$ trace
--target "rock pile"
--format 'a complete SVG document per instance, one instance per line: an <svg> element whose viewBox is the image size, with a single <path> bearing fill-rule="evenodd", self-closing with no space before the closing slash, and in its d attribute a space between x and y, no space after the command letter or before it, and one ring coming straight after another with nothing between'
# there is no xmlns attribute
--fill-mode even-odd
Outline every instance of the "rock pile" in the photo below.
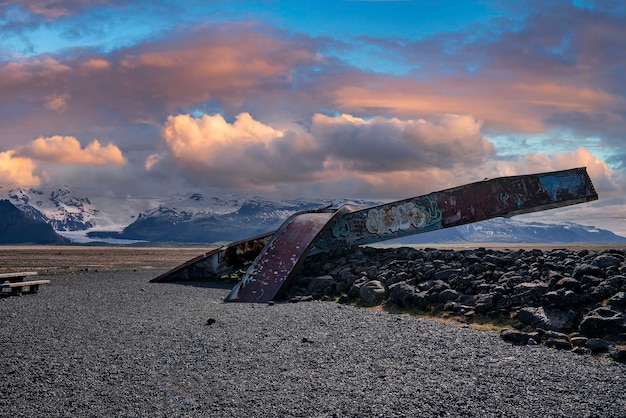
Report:
<svg viewBox="0 0 626 418"><path fill-rule="evenodd" d="M501 332L502 338L514 344L540 344L581 353L602 354L626 363L626 350L618 346L626 343L626 251L614 249L605 250L533 249L503 250L482 248L463 250L361 247L354 250L309 256L285 294L286 299L293 302L305 300L337 298L342 303L359 303L369 306L381 305L390 308L448 316L470 322L482 318L512 325Z"/></svg>

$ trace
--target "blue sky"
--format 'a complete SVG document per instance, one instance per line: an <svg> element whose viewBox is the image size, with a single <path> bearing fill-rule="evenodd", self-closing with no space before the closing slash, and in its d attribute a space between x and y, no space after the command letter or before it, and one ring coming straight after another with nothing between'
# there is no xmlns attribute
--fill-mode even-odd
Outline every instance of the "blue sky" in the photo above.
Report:
<svg viewBox="0 0 626 418"><path fill-rule="evenodd" d="M452 1L436 0L378 1L160 1L80 0L0 1L0 185L30 187L66 185L113 198L156 195L176 191L199 191L207 193L252 193L274 198L300 196L399 199L496 176L522 174L586 166L601 196L598 202L542 213L536 217L592 224L626 234L625 185L626 84L622 81L626 68L626 7L621 1L559 0Z"/></svg>

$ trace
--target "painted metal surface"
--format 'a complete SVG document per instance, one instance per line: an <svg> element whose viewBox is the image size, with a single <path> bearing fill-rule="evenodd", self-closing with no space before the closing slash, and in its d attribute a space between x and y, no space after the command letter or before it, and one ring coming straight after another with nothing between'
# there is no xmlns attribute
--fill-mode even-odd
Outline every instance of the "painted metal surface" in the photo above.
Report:
<svg viewBox="0 0 626 418"><path fill-rule="evenodd" d="M229 302L250 302L265 303L274 299L289 282L293 274L313 245L321 231L333 220L349 210L348 206L339 210L331 209L324 209L319 211L298 213L289 218L275 233L270 241L249 268L241 280L233 289L225 300Z"/></svg>
<svg viewBox="0 0 626 418"><path fill-rule="evenodd" d="M536 174L504 177L486 180L445 190L348 213L339 218L325 231L317 242L313 252L324 252L336 248L350 247L368 244L499 217L507 217L596 200L598 196L584 167L567 170Z"/></svg>

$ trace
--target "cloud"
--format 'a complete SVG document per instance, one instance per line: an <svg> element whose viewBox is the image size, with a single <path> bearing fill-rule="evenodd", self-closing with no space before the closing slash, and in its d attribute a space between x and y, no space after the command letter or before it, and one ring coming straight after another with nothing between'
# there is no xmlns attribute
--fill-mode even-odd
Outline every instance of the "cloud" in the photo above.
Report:
<svg viewBox="0 0 626 418"><path fill-rule="evenodd" d="M95 71L108 70L111 68L112 64L108 61L104 59L100 58L88 58L80 63L80 67L85 70L90 71Z"/></svg>
<svg viewBox="0 0 626 418"><path fill-rule="evenodd" d="M41 16L49 20L52 20L76 14L88 7L96 5L103 5L119 3L118 1L106 0L41 0L33 1L29 0L5 1L0 1L0 12L3 8L10 7L21 7L26 11L34 15Z"/></svg>
<svg viewBox="0 0 626 418"><path fill-rule="evenodd" d="M34 97L45 97L49 95L47 91L52 88L57 88L56 86L60 81L64 81L66 76L71 75L72 69L71 63L65 63L58 59L46 56L11 62L0 65L0 89L7 94L13 94L17 96L27 94L36 93L39 89L43 90L44 94L33 94ZM10 100L13 96L4 96L1 100L6 101Z"/></svg>
<svg viewBox="0 0 626 418"><path fill-rule="evenodd" d="M40 137L19 149L18 154L32 159L60 164L75 164L99 166L110 165L122 165L126 163L126 160L118 147L110 143L103 147L98 140L94 140L83 149L80 143L76 138L67 136L57 136L46 138Z"/></svg>
<svg viewBox="0 0 626 418"><path fill-rule="evenodd" d="M248 113L242 113L230 124L220 115L205 115L200 118L194 118L188 115L169 116L163 130L163 137L169 151L169 156L151 155L146 162L146 167L152 170L161 170L176 166L190 179L204 179L203 183L215 186L261 188L270 187L274 182L285 181L284 176L289 176L293 180L307 176L307 167L312 161L297 161L298 156L306 159L314 154L315 150L307 150L307 140L305 135L300 137L292 132L286 133L255 120Z"/></svg>
<svg viewBox="0 0 626 418"><path fill-rule="evenodd" d="M340 108L360 114L377 113L404 115L468 114L485 121L490 130L526 133L537 133L544 132L554 125L559 115L574 113L592 115L617 115L623 110L624 98L599 89L589 89L582 85L564 85L555 81L538 84L529 80L495 78L477 75L462 78L444 77L431 78L427 83L416 80L381 77L375 82L356 85L348 83L336 90L335 101Z"/></svg>
<svg viewBox="0 0 626 418"><path fill-rule="evenodd" d="M494 177L518 175L563 170L579 167L585 167L596 189L600 192L602 198L609 198L623 193L621 184L626 180L621 173L612 169L603 161L595 156L587 149L581 147L571 152L557 152L552 155L536 152L532 152L512 160L493 160L487 162L478 169L486 177Z"/></svg>
<svg viewBox="0 0 626 418"><path fill-rule="evenodd" d="M624 16L596 8L581 9L568 2L541 2L519 12L514 20L503 18L485 22L462 33L441 33L420 40L361 37L356 45L348 39L311 37L257 22L185 23L172 31L129 41L112 49L79 47L44 55L20 57L0 56L0 124L3 128L2 149L15 149L4 155L4 166L23 167L24 180L108 185L122 195L150 189L163 194L178 188L201 186L280 193L286 195L397 198L431 192L490 177L546 171L586 165L602 196L618 195L624 187L619 166L624 168L623 133L626 129L626 86L622 79L626 62L620 48L626 35ZM62 37L85 36L73 29L89 25L102 9L82 14L80 23L68 21L88 3L80 1L46 1L30 8L25 0L19 9L30 15L23 25L64 23ZM499 155L489 137L517 133L549 132L543 138L567 133L587 147L555 154L537 140L532 147L521 147L520 158ZM360 51L374 52L396 70L389 75L351 65ZM76 138L115 138L116 145L93 142L83 147ZM602 161L589 151L608 157Z"/></svg>
<svg viewBox="0 0 626 418"><path fill-rule="evenodd" d="M479 163L496 152L493 144L485 139L480 132L482 123L469 116L445 115L440 117L434 122L428 122L423 119L411 120L377 117L367 120L344 114L338 117L332 117L316 114L313 119L312 134L327 152L328 158L333 159L346 168L362 172L396 171L419 168L432 167L449 168L458 165L469 165Z"/></svg>
<svg viewBox="0 0 626 418"><path fill-rule="evenodd" d="M0 105L24 110L11 116L10 123L32 124L32 119L53 108L59 110L71 97L72 110L55 119L47 119L52 132L59 132L62 126L72 125L87 129L94 125L133 126L137 120L160 124L173 111L201 109L206 106L224 109L233 115L246 106L270 113L278 109L283 113L294 114L294 109L304 106L309 112L320 105L319 94L315 92L316 71L327 65L318 49L320 43L303 36L295 36L268 25L240 22L236 23L210 23L172 31L166 37L107 52L85 48L5 62L0 61ZM4 115L0 115L0 123L9 125Z"/></svg>
<svg viewBox="0 0 626 418"><path fill-rule="evenodd" d="M242 113L230 123L220 115L205 115L199 118L183 115L170 116L161 133L168 152L152 154L145 161L145 168L153 174L184 178L192 184L245 190L254 189L293 195L316 195L350 197L390 198L422 194L489 178L551 171L586 166L595 185L608 195L619 190L619 176L604 162L582 147L572 152L562 152L551 155L534 151L514 159L499 159L492 143L481 134L482 123L469 116L444 115L429 121L424 119L411 120L377 117L368 120L345 114L338 116L314 115L307 129L299 128L280 130L256 120L250 114Z"/></svg>
<svg viewBox="0 0 626 418"><path fill-rule="evenodd" d="M346 83L337 91L337 102L345 111L362 114L369 110L407 116L412 112L421 112L422 116L439 113L469 114L484 121L487 130L535 133L568 126L567 122L578 118L615 121L610 129L620 131L625 130L626 86L619 75L626 66L626 57L618 52L626 34L625 15L609 8L581 8L570 2L537 2L513 13L514 18L502 17L474 27L463 33L439 33L421 40L359 38L363 45L385 52L388 59L395 57L407 75L400 77L379 77L366 84ZM510 13L513 2L505 2L505 10Z"/></svg>
<svg viewBox="0 0 626 418"><path fill-rule="evenodd" d="M290 184L306 184L334 183L339 179L352 179L351 184L355 187L385 189L378 179L388 176L406 179L414 184L422 182L416 179L415 173L437 173L440 179L451 178L441 172L479 165L494 154L494 146L480 134L481 123L468 116L445 115L434 121L389 119L380 117L366 120L346 114L334 117L317 114L313 116L309 130L301 128L283 131L257 121L249 114L241 113L231 124L219 115L194 118L188 115L170 116L162 131L169 153L150 155L145 164L148 169L157 173L175 168L188 179L204 179L204 185L262 189L269 190L288 189ZM433 182L425 177L423 183Z"/></svg>
<svg viewBox="0 0 626 418"><path fill-rule="evenodd" d="M217 100L233 106L244 102L249 95L257 95L268 89L285 89L292 85L294 70L299 66L317 65L319 58L306 40L293 39L285 33L269 26L256 24L231 23L198 26L189 31L173 33L169 39L128 49L118 55L118 74L126 79L134 80L143 91L152 93L171 108L175 106L186 106L200 101Z"/></svg>
<svg viewBox="0 0 626 418"><path fill-rule="evenodd" d="M7 183L13 183L22 187L37 187L40 183L40 178L33 174L35 168L35 164L31 159L23 157L19 157L15 155L15 151L11 150L8 151L0 152L0 177Z"/></svg>
<svg viewBox="0 0 626 418"><path fill-rule="evenodd" d="M170 149L176 158L191 161L200 158L210 164L217 164L225 152L229 153L235 149L242 149L258 145L265 146L269 144L274 140L283 136L283 132L254 120L249 113L241 113L231 125L220 115L211 116L206 115L201 118L193 118L188 115L181 115L174 117L169 117L163 132L164 137Z"/></svg>
<svg viewBox="0 0 626 418"><path fill-rule="evenodd" d="M56 112L61 113L67 110L68 103L67 103L71 96L67 94L55 94L50 96L46 97L47 101L46 101L45 105L48 109Z"/></svg>

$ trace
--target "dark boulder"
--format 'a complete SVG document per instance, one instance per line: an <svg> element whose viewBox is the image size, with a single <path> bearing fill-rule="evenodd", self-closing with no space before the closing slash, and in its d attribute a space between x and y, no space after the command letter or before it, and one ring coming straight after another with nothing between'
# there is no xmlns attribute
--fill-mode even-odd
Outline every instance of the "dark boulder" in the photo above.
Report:
<svg viewBox="0 0 626 418"><path fill-rule="evenodd" d="M588 337L607 338L616 338L620 340L626 339L626 316L621 312L616 311L607 307L600 307L592 311L582 319L579 329L580 333Z"/></svg>

